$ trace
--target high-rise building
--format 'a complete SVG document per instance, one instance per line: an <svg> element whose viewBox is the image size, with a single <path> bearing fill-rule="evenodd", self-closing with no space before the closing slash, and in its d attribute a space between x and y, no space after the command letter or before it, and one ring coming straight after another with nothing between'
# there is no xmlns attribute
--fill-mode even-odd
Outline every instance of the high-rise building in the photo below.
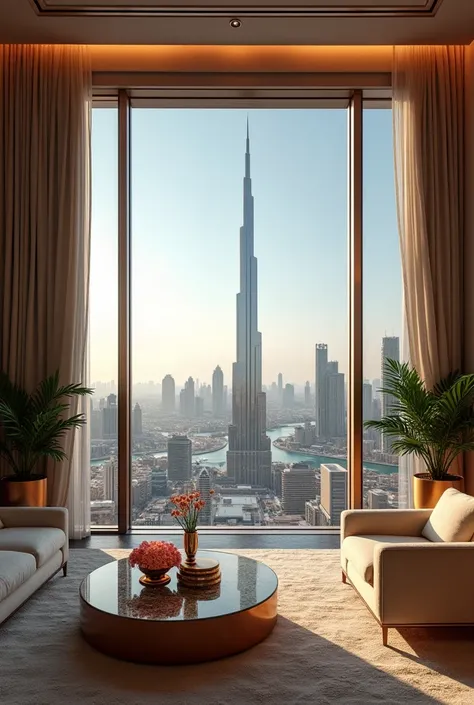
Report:
<svg viewBox="0 0 474 705"><path fill-rule="evenodd" d="M199 515L200 524L205 525L212 525L212 501L210 492L211 488L211 477L208 469L204 468L200 473L198 479L198 490L201 495L201 499L206 503Z"/></svg>
<svg viewBox="0 0 474 705"><path fill-rule="evenodd" d="M387 509L389 506L388 499L389 497L388 492L380 488L375 488L368 491L368 509Z"/></svg>
<svg viewBox="0 0 474 705"><path fill-rule="evenodd" d="M306 381L304 392L304 400L305 406L306 408L310 408L311 404L311 391L310 382Z"/></svg>
<svg viewBox="0 0 474 705"><path fill-rule="evenodd" d="M346 433L345 387L345 379L344 374L338 371L338 361L328 361L328 348L326 344L317 344L315 348L315 402L316 436L320 439L326 439L344 437Z"/></svg>
<svg viewBox="0 0 474 705"><path fill-rule="evenodd" d="M301 426L296 426L294 430L294 438L295 442L304 445L305 437L305 431L303 427Z"/></svg>
<svg viewBox="0 0 474 705"><path fill-rule="evenodd" d="M117 438L118 432L118 415L117 396L114 394L110 394L107 398L107 405L102 410L102 423L103 439L112 439Z"/></svg>
<svg viewBox="0 0 474 705"><path fill-rule="evenodd" d="M152 497L162 497L166 496L168 492L167 487L167 475L166 471L162 469L157 467L158 468L152 468L151 476L152 482Z"/></svg>
<svg viewBox="0 0 474 705"><path fill-rule="evenodd" d="M347 503L348 475L347 470L338 464L331 463L329 464L321 464L321 495L320 506L323 525L332 526L339 526L341 512L347 508Z"/></svg>
<svg viewBox="0 0 474 705"><path fill-rule="evenodd" d="M304 433L305 431L304 440L304 445L309 447L315 443L316 438L315 427L310 421L306 421L304 425Z"/></svg>
<svg viewBox="0 0 474 705"><path fill-rule="evenodd" d="M136 403L133 410L132 421L132 432L134 437L141 436L143 435L142 418L142 410L139 404Z"/></svg>
<svg viewBox="0 0 474 705"><path fill-rule="evenodd" d="M319 517L320 515L320 505L319 498L318 498L307 501L305 504L305 519L307 524L311 526L316 526L320 525Z"/></svg>
<svg viewBox="0 0 474 705"><path fill-rule="evenodd" d="M279 373L277 379L277 384L278 402L281 404L283 400L283 377L282 373Z"/></svg>
<svg viewBox="0 0 474 705"><path fill-rule="evenodd" d="M204 414L204 401L203 397L199 396L195 396L195 414L197 418L201 418Z"/></svg>
<svg viewBox="0 0 474 705"><path fill-rule="evenodd" d="M189 377L184 386L183 404L183 408L182 413L188 418L194 417L195 413L195 387L193 378Z"/></svg>
<svg viewBox="0 0 474 705"><path fill-rule="evenodd" d="M175 411L175 381L173 377L168 373L162 380L162 409L167 413L171 413Z"/></svg>
<svg viewBox="0 0 474 705"><path fill-rule="evenodd" d="M373 391L372 384L364 381L363 386L362 394L363 406L363 420L366 421L372 419L373 409Z"/></svg>
<svg viewBox="0 0 474 705"><path fill-rule="evenodd" d="M168 479L173 482L185 482L191 478L192 470L192 441L186 436L175 435L169 438L167 446L168 450Z"/></svg>
<svg viewBox="0 0 474 705"><path fill-rule="evenodd" d="M287 383L283 391L283 400L282 405L284 409L290 409L294 407L294 396L295 398L294 389L294 385Z"/></svg>
<svg viewBox="0 0 474 705"><path fill-rule="evenodd" d="M213 416L217 418L222 417L224 413L224 378L222 370L218 365L213 372L212 381L212 402Z"/></svg>
<svg viewBox="0 0 474 705"><path fill-rule="evenodd" d="M298 515L305 516L305 503L310 500L316 498L316 490L315 469L306 463L295 463L290 467L285 469L282 473L282 503L284 514Z"/></svg>
<svg viewBox="0 0 474 705"><path fill-rule="evenodd" d="M399 361L400 357L399 348L399 337L384 337L382 340L381 355L381 385L383 389L386 385L386 377L385 364L387 359ZM396 402L395 398L391 395L383 394L381 400L382 405L381 410L382 416L389 415ZM390 453L392 440L390 437L382 436L382 450L386 453Z"/></svg>
<svg viewBox="0 0 474 705"><path fill-rule="evenodd" d="M254 254L254 203L250 172L250 145L248 123L247 130L245 164L245 173L243 183L243 224L240 230L240 288L236 302L236 339L237 343L236 360L233 365L232 396L232 423L229 427L229 442L227 456L227 473L239 484L258 485L270 487L271 481L271 449L270 440L266 434L266 396L262 389L262 336L258 330L257 269L257 260Z"/></svg>
<svg viewBox="0 0 474 705"><path fill-rule="evenodd" d="M326 381L327 377L328 355L328 346L325 344L316 344L315 349L315 408L316 436L319 438L328 438L327 417L327 388Z"/></svg>
<svg viewBox="0 0 474 705"><path fill-rule="evenodd" d="M110 500L115 503L115 507L117 506L118 490L118 475L117 462L116 458L112 456L103 466L103 476L104 500Z"/></svg>
<svg viewBox="0 0 474 705"><path fill-rule="evenodd" d="M94 409L91 399L90 412L90 430L91 440L98 440L103 438L103 414L101 409Z"/></svg>
<svg viewBox="0 0 474 705"><path fill-rule="evenodd" d="M344 374L337 372L327 374L326 380L327 392L327 429L328 437L333 438L337 438L345 436L346 432L345 423L345 381Z"/></svg>

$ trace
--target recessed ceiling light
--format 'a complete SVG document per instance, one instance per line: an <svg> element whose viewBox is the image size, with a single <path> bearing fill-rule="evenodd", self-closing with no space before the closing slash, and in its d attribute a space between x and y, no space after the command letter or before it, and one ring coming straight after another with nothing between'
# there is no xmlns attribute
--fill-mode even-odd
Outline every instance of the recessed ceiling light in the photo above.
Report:
<svg viewBox="0 0 474 705"><path fill-rule="evenodd" d="M236 18L235 19L231 19L229 23L232 28L240 28L242 24L241 20Z"/></svg>

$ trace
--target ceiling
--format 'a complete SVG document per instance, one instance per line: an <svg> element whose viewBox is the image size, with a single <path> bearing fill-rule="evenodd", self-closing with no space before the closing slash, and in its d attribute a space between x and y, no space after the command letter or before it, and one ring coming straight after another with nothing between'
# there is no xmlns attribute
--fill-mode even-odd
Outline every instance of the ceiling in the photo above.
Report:
<svg viewBox="0 0 474 705"><path fill-rule="evenodd" d="M474 39L474 0L278 0L278 4L265 0L127 0L2 0L0 4L0 43L61 43L110 44L149 44L290 45L366 45L471 43ZM229 25L232 18L240 19L241 25L235 29Z"/></svg>

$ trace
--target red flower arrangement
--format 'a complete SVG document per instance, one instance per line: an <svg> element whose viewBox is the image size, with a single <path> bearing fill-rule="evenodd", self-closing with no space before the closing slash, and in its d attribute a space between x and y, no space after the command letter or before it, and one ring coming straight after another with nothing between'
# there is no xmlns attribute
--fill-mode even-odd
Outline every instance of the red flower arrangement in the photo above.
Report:
<svg viewBox="0 0 474 705"><path fill-rule="evenodd" d="M139 546L133 549L129 557L129 562L132 567L136 566L150 571L169 570L174 566L179 567L182 559L181 553L173 543L162 541L142 541Z"/></svg>
<svg viewBox="0 0 474 705"><path fill-rule="evenodd" d="M201 511L207 503L203 499L202 501L200 492L196 491L191 493L175 495L169 499L175 505L176 509L172 510L171 514L178 522L185 532L191 532L196 531L200 511ZM210 490L210 495L214 495L214 490Z"/></svg>

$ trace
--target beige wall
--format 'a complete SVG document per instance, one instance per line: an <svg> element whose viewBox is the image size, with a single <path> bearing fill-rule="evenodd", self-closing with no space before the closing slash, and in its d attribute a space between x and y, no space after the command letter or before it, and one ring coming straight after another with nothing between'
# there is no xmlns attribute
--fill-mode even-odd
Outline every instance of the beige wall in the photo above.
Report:
<svg viewBox="0 0 474 705"><path fill-rule="evenodd" d="M201 72L214 71L221 72L238 71L345 72L390 72L392 64L392 47L388 46L338 46L208 46L120 46L90 45L92 68L96 72L119 71L166 71Z"/></svg>
<svg viewBox="0 0 474 705"><path fill-rule="evenodd" d="M474 372L474 43L467 48L466 56L467 62L466 89L466 111L465 130L466 152L465 217L464 268L464 366L466 372ZM474 453L470 453L466 460L465 467L466 485L465 490L474 495Z"/></svg>

